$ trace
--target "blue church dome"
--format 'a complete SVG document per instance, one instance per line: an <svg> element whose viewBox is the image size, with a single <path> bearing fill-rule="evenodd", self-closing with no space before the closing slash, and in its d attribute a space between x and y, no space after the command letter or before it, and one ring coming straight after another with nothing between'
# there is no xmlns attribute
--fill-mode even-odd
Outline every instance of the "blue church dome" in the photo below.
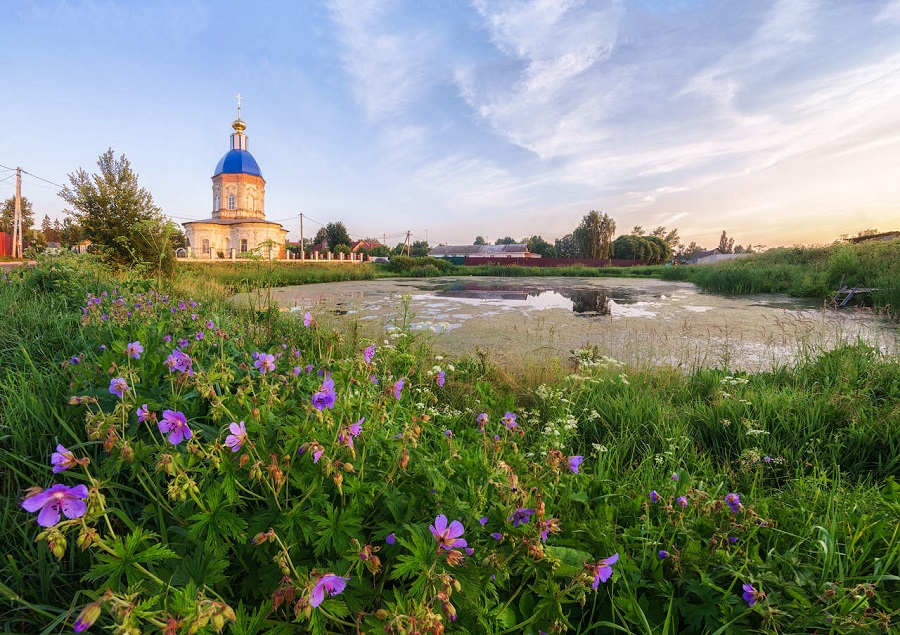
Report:
<svg viewBox="0 0 900 635"><path fill-rule="evenodd" d="M254 175L262 178L261 171L256 161L249 151L238 149L232 149L223 156L217 165L213 176L217 176L224 173L229 174L241 173Z"/></svg>

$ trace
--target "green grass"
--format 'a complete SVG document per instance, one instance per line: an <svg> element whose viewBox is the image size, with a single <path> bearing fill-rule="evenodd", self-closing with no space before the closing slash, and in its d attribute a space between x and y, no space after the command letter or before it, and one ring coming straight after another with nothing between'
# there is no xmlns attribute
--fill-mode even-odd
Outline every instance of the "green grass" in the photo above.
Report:
<svg viewBox="0 0 900 635"><path fill-rule="evenodd" d="M382 540L384 514L399 514L398 534L439 508L464 518L510 494L502 488L478 490L476 477L500 446L484 443L472 422L475 414L488 411L495 423L506 409L516 412L526 433L506 455L524 484L548 488L547 506L560 516L564 531L546 549L577 560L583 550L622 555L612 582L568 609L569 632L700 633L878 633L898 626L900 599L900 362L865 346L848 346L773 371L737 376L707 368L686 375L669 369L640 370L584 359L576 373L565 359L552 368L512 377L485 357L437 361L428 348L411 338L409 346L389 353L392 372L408 376L422 402L399 409L385 392L357 381L343 397L351 421L374 402L371 430L386 430L368 458L361 439L355 469L376 471L379 460L389 463L397 445L391 426L424 428L408 471L369 481L347 478L344 495L323 501L327 479L310 480L311 466L292 487L334 510L335 519L358 517L358 535ZM118 289L151 290L154 282L113 276L88 259L64 259L12 274L0 287L0 527L7 541L0 581L0 632L63 632L95 588L81 579L94 557L70 543L61 561L51 556L31 517L15 505L29 486L48 483L48 457L58 443L87 454L103 476L107 507L123 514L114 529L123 536L134 522L174 545L186 546L193 510L169 514L163 475L105 454L97 441L86 441L84 410L66 403L77 388L106 400L107 363L98 377L66 363L71 356L99 359L98 345L122 337L113 325L81 323L86 295ZM285 341L319 364L360 372L360 343L353 332L336 332L325 322L314 330L263 306L253 313L227 304L226 297L243 286L282 276L254 262L241 272L187 269L158 292L201 301L198 311L228 330L214 350L224 361L248 359L250 350L278 350ZM535 559L523 569L482 569L491 540L479 544L475 524L466 521L467 535L481 550L458 575L465 583L453 599L472 633L500 616L507 630L527 620L543 594L562 593ZM233 409L239 396L248 406L237 418L264 421L279 439L316 423L298 407L282 407L280 382L231 381L236 363L176 397L203 434L215 436L212 393ZM230 552L225 575L210 573L210 590L231 603L264 608L281 575L271 563L272 552L246 545L246 536ZM555 447L586 456L577 487L540 482L542 451ZM250 517L255 531L296 522L296 541L320 538L301 521L299 504L286 519L261 506ZM709 502L737 490L753 513L741 519L710 510ZM156 408L164 407L169 374L156 366L141 388ZM215 564L197 547L173 569L172 578ZM322 550L329 557L320 566L336 571L348 561L344 539ZM768 596L752 611L740 599L741 581L751 581ZM456 365L442 391L424 376L434 363ZM116 346L138 335L147 344L164 333L139 320ZM688 495L688 508L647 505L648 491L657 490L668 500ZM350 266L332 271L297 270L298 279L344 275ZM379 554L401 581L399 562L386 547ZM315 564L312 545L295 551L295 558ZM252 496L230 510L237 515L257 504ZM229 472L223 468L200 486L213 487ZM667 549L677 557L661 563L656 550ZM439 266L414 261L406 271ZM498 468L489 478L502 483L507 475ZM458 438L448 443L442 429L453 429ZM332 632L354 632L332 621ZM733 547L725 543L728 534L740 537ZM825 609L835 618L830 625L821 618ZM366 632L379 632L369 615ZM876 584L872 597L859 585ZM773 262L772 267L812 266ZM172 594L172 607L185 600Z"/></svg>

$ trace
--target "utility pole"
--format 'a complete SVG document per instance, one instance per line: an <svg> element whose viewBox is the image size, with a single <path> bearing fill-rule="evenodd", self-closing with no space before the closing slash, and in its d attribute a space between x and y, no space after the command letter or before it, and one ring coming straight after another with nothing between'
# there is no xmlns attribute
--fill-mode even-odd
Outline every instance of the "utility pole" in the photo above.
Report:
<svg viewBox="0 0 900 635"><path fill-rule="evenodd" d="M300 235L301 257L302 261L305 257L305 252L303 232L303 213L300 213Z"/></svg>
<svg viewBox="0 0 900 635"><path fill-rule="evenodd" d="M14 217L13 240L13 258L22 258L23 254L22 235L21 195L21 168L17 166L15 205Z"/></svg>
<svg viewBox="0 0 900 635"><path fill-rule="evenodd" d="M410 239L411 231L408 230L407 233L406 237L407 257L411 256L411 252Z"/></svg>

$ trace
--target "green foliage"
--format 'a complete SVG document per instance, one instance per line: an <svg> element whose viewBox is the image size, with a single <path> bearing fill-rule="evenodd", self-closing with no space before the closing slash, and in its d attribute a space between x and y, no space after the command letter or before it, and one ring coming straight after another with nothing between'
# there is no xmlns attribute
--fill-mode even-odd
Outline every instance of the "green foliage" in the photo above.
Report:
<svg viewBox="0 0 900 635"><path fill-rule="evenodd" d="M578 368L545 384L512 388L484 361L438 359L410 331L397 331L365 361L365 343L330 328L326 316L312 312L308 326L287 315L253 313L222 302L226 292L211 286L191 298L137 277L115 279L89 259L12 274L0 284L0 351L2 507L0 526L9 544L0 586L0 624L7 633L70 629L81 606L99 603L96 631L135 628L153 632L175 622L178 632L287 633L512 632L767 633L882 633L898 628L900 545L900 438L895 428L900 392L899 363L866 347L845 347L791 368L738 377L719 370L635 371L586 351L578 355ZM44 529L17 503L27 488L55 483L88 485L87 514ZM462 523L468 548L441 549L429 528L440 514ZM173 445L158 425L165 409L183 412L193 435ZM348 578L344 590L311 607L312 590L326 573ZM48 461L58 442L87 463L52 475ZM335 408L315 408L312 395L325 389L326 372L335 387ZM192 375L165 365L176 346L192 359ZM592 588L602 560L618 554L609 581ZM106 388L113 377L125 377L131 389L120 400ZM245 423L247 438L234 452L231 425ZM124 346L138 339L144 347L139 359L127 356ZM741 597L745 583L759 592L753 608ZM518 508L535 510L527 523L509 521ZM150 418L140 422L136 409L146 403ZM436 265L408 259L407 270ZM732 491L741 495L733 510L725 501ZM583 455L577 475L568 460ZM398 399L393 387L402 377L406 382ZM483 433L475 418L487 413ZM274 368L261 371L268 353Z"/></svg>
<svg viewBox="0 0 900 635"><path fill-rule="evenodd" d="M15 215L15 197L13 196L4 201L0 210L0 232L4 232L12 234ZM34 226L34 214L32 202L26 197L22 196L20 202L20 209L22 217L22 226L23 234L28 230Z"/></svg>
<svg viewBox="0 0 900 635"><path fill-rule="evenodd" d="M426 277L433 275L445 275L452 270L453 265L444 259L428 257L420 257L392 256L389 263L382 265L386 270L399 275L410 276L415 275L415 272L424 273Z"/></svg>
<svg viewBox="0 0 900 635"><path fill-rule="evenodd" d="M173 239L178 229L163 217L159 208L154 204L152 195L138 184L138 177L132 170L129 160L123 155L116 159L113 150L110 149L98 158L99 173L89 174L83 169L69 175L70 184L58 194L72 207L65 212L71 215L81 228L86 239L91 241L95 251L111 262L122 265L147 267L159 275L168 275L174 267Z"/></svg>
<svg viewBox="0 0 900 635"><path fill-rule="evenodd" d="M599 259L606 259L612 257L612 237L615 233L616 223L608 214L592 210L584 216L580 224L574 231L572 235L575 243L579 249L580 257Z"/></svg>

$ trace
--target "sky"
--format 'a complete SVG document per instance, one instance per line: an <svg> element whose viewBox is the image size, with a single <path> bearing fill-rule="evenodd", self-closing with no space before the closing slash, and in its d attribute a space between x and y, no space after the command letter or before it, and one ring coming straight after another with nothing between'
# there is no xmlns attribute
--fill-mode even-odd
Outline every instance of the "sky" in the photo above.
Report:
<svg viewBox="0 0 900 635"><path fill-rule="evenodd" d="M508 0L300 0L243 2L223 0L19 0L0 11L5 97L0 103L0 198L14 195L14 166L24 168L23 193L34 203L36 220L64 218L65 202L56 195L75 170L97 171L96 159L109 148L126 156L162 211L178 223L212 216L211 175L228 146L239 94L250 148L266 180L266 218L282 223L296 241L302 212L307 238L323 223L342 221L353 237L385 238L393 246L407 235L433 244L537 235L551 241L572 231L590 209L609 213L621 234L640 226L677 228L682 241L715 247L723 230L739 244L768 246L823 243L867 229L900 230L900 1Z"/></svg>

